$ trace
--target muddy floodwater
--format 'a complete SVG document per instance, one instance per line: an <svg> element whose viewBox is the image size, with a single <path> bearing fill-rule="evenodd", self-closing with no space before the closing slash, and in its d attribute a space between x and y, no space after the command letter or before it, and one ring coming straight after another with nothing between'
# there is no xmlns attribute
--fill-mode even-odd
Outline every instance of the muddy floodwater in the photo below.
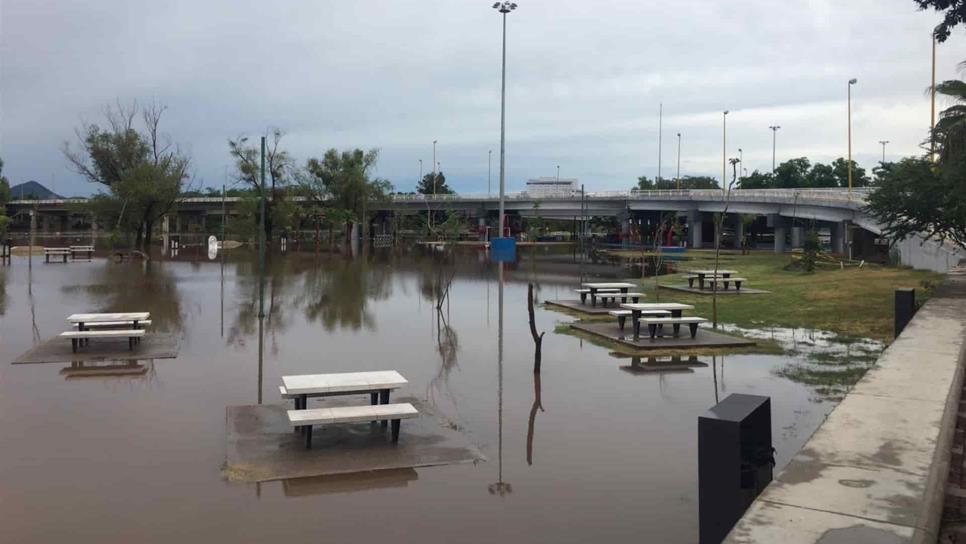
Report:
<svg viewBox="0 0 966 544"><path fill-rule="evenodd" d="M770 395L778 470L788 461L835 404L834 383L809 377L808 368L828 363L828 338L821 336L818 362L800 347L784 355L742 354L697 357L699 364L669 372L634 372L631 359L616 358L605 348L553 330L573 318L538 306L537 329L546 332L539 384L532 373L533 345L527 323L527 282L536 283L538 300L569 297L579 278L564 256L522 255L519 262L500 267L475 250L446 253L411 250L352 258L309 254L273 255L267 267L261 360L259 330L257 265L248 252L211 260L199 253L141 263L113 263L104 258L56 265L19 257L0 269L0 542L94 542L249 542L695 542L697 538L697 418L718 400L735 393ZM315 479L307 482L234 483L224 478L227 406L281 403L277 390L283 375L395 368L410 381L402 394L425 400L488 458L484 462ZM10 365L17 356L66 329L65 317L73 312L150 311L154 330L173 333L181 340L178 358L139 362L145 371L81 377L63 371L70 363ZM763 332L786 342L788 332Z"/></svg>

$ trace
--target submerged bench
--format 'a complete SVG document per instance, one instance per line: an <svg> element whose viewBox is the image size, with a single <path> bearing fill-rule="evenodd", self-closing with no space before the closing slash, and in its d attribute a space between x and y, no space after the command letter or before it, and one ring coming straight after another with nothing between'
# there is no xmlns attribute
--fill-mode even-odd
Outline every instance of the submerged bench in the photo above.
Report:
<svg viewBox="0 0 966 544"><path fill-rule="evenodd" d="M381 420L387 420L391 422L391 433L393 443L398 442L399 431L401 420L418 417L419 413L410 403L399 403L395 404L381 404L365 406L353 406L292 410L287 411L289 422L291 426L304 429L306 449L311 449L312 427L316 425L359 422Z"/></svg>
<svg viewBox="0 0 966 544"><path fill-rule="evenodd" d="M676 338L679 333L681 324L687 324L690 329L691 338L695 338L698 328L698 324L709 321L705 318L699 317L659 317L657 318L642 318L641 322L647 325L650 337L653 340L656 336L658 326L669 325L673 325L673 333Z"/></svg>
<svg viewBox="0 0 966 544"><path fill-rule="evenodd" d="M84 330L88 329L105 328L109 329L114 328L134 328L135 320L120 320L116 321L90 322L83 323ZM141 320L136 322L139 327L144 326L148 326L152 324L152 320ZM71 324L76 327L80 326L82 324L76 322Z"/></svg>
<svg viewBox="0 0 966 544"><path fill-rule="evenodd" d="M69 249L71 253L71 258L76 258L76 254L83 253L87 253L87 259L89 260L92 258L94 250L94 245L84 245L82 246L70 246Z"/></svg>
<svg viewBox="0 0 966 544"><path fill-rule="evenodd" d="M620 330L623 331L625 326L626 319L628 316L632 316L633 312L630 310L613 310L608 312L609 315L617 317ZM646 310L641 312L641 316L667 317L671 316L671 312L666 310Z"/></svg>
<svg viewBox="0 0 966 544"><path fill-rule="evenodd" d="M62 256L64 264L66 263L68 258L71 254L70 248L49 248L45 247L44 250L45 262L50 263L50 256Z"/></svg>
<svg viewBox="0 0 966 544"><path fill-rule="evenodd" d="M134 345L136 341L145 335L144 329L126 329L114 330L108 330L94 331L90 330L76 331L68 331L60 333L60 337L70 339L72 344L72 351L76 353L81 342L95 338L128 338L129 350L133 350Z"/></svg>

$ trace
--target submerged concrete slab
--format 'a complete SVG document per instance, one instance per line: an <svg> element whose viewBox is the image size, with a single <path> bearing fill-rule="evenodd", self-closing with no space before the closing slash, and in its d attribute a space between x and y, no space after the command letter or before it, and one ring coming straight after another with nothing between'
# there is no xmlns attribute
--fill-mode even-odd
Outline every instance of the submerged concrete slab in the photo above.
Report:
<svg viewBox="0 0 966 544"><path fill-rule="evenodd" d="M688 327L682 326L679 337L671 336L672 330L671 326L666 326L656 339L652 340L647 334L647 328L642 326L641 335L638 340L634 340L632 328L629 320L622 332L615 318L614 322L582 323L572 323L571 327L577 330L605 338L631 348L636 351L647 350L677 349L692 348L720 348L743 347L756 345L754 341L727 335L711 331L709 326L701 326L695 338L691 339Z"/></svg>
<svg viewBox="0 0 966 544"><path fill-rule="evenodd" d="M936 542L963 377L966 343L966 272L952 273L914 317L898 339L885 350L876 365L857 384L774 481L763 492L724 542L861 542L859 535L876 542ZM877 532L884 523L891 527L892 536ZM815 511L833 514L835 518L814 518ZM852 521L843 529L842 517Z"/></svg>
<svg viewBox="0 0 966 544"><path fill-rule="evenodd" d="M412 468L405 469L394 469L325 476L287 479L281 481L284 495L289 498L347 493L377 489L398 488L403 488L408 486L410 482L418 480L418 472Z"/></svg>
<svg viewBox="0 0 966 544"><path fill-rule="evenodd" d="M686 284L660 284L659 288L694 294L711 296L713 293L711 289L699 289L695 287L690 287ZM720 296L733 296L763 294L769 294L770 291L745 287L744 286L739 290L735 290L732 286L728 289L719 289L716 293Z"/></svg>
<svg viewBox="0 0 966 544"><path fill-rule="evenodd" d="M128 350L128 339L92 339L90 344L79 349L77 353L72 353L71 341L61 338L52 338L16 358L12 363L17 364L92 362L105 361L124 361L177 358L180 346L178 336L166 333L150 333L143 336L140 343L134 346L134 350Z"/></svg>
<svg viewBox="0 0 966 544"><path fill-rule="evenodd" d="M227 409L227 448L224 474L228 480L253 482L399 469L483 461L484 455L446 420L436 415L429 406L412 397L393 400L412 403L420 412L420 417L402 421L398 444L391 443L389 430L378 424L362 423L319 426L314 428L312 449L306 449L302 435L294 432L287 419L286 413L291 404L239 406L232 406ZM345 400L326 399L317 403L313 401L310 407L345 404Z"/></svg>
<svg viewBox="0 0 966 544"><path fill-rule="evenodd" d="M547 305L561 307L576 312L598 316L607 316L609 311L621 309L619 300L615 303L611 303L605 306L598 302L597 306L591 306L588 296L588 300L585 304L581 304L580 300L557 300L553 301L549 300L544 301Z"/></svg>

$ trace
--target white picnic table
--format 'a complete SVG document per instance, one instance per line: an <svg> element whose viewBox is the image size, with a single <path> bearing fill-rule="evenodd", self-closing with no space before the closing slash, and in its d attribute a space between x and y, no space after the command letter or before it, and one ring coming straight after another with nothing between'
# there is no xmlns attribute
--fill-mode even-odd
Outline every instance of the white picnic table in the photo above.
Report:
<svg viewBox="0 0 966 544"><path fill-rule="evenodd" d="M585 288L589 289L592 306L596 306L596 298L598 290L607 289L616 289L620 291L622 295L625 295L630 289L638 287L637 284L624 282L587 282L580 284ZM622 296L622 302L626 302L627 296Z"/></svg>
<svg viewBox="0 0 966 544"><path fill-rule="evenodd" d="M704 289L704 284L706 276L711 276L715 275L715 269L701 269L699 270L692 270L688 271L688 274L696 275L699 282L699 289ZM717 271L717 275L725 279L729 278L733 274L737 274L738 270L718 269Z"/></svg>
<svg viewBox="0 0 966 544"><path fill-rule="evenodd" d="M97 313L73 314L67 317L67 322L79 324L79 326L85 323L93 323L117 321L128 321L135 323L148 320L150 317L150 312L132 312L130 313Z"/></svg>
<svg viewBox="0 0 966 544"><path fill-rule="evenodd" d="M624 303L620 305L624 309L631 310L632 314L632 322L635 340L639 337L641 312L649 310L663 310L670 311L672 317L681 317L684 310L693 310L694 306L689 304L677 303Z"/></svg>
<svg viewBox="0 0 966 544"><path fill-rule="evenodd" d="M371 397L371 404L377 404L377 395L380 404L389 404L389 391L402 387L409 382L396 371L385 371L352 372L306 375L283 376L282 381L288 395L295 396L296 409L306 409L307 396L327 396L370 393Z"/></svg>

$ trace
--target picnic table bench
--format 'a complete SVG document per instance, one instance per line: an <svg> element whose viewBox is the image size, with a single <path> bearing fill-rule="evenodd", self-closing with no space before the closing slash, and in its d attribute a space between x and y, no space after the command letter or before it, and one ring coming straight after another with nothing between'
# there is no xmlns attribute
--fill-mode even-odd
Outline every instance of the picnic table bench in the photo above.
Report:
<svg viewBox="0 0 966 544"><path fill-rule="evenodd" d="M79 346L88 343L87 341L93 338L128 338L129 350L133 350L136 341L145 335L145 329L113 329L111 330L98 330L100 331L89 330L67 331L60 333L60 337L70 339L72 344L72 351L76 353Z"/></svg>
<svg viewBox="0 0 966 544"><path fill-rule="evenodd" d="M72 259L76 259L78 254L82 253L86 253L87 257L87 260L91 260L93 255L94 249L94 245L78 245L74 246L70 246L69 248Z"/></svg>
<svg viewBox="0 0 966 544"><path fill-rule="evenodd" d="M324 408L288 410L287 413L290 425L303 431L307 450L311 448L312 431L313 425L360 422L377 420L392 421L391 436L394 443L398 441L401 420L418 417L419 413L410 403L398 403L396 404L384 404L364 406L351 406Z"/></svg>
<svg viewBox="0 0 966 544"><path fill-rule="evenodd" d="M97 313L73 314L67 317L67 322L76 327L77 331L67 331L72 334L64 333L60 336L72 339L72 346L76 352L77 345L87 345L91 338L109 338L124 337L120 332L140 330L140 334L134 334L129 337L129 347L133 348L134 343L139 343L144 334L143 327L151 324L149 312L131 312L127 313ZM98 336L98 333L109 333ZM77 333L93 333L91 334L75 334ZM93 329L103 329L98 331Z"/></svg>
<svg viewBox="0 0 966 544"><path fill-rule="evenodd" d="M695 338L700 323L708 322L706 318L698 317L657 317L649 318L642 318L641 321L648 326L650 338L654 340L657 332L658 326L669 325L673 325L673 333L676 338L679 333L681 324L685 324L689 326L691 338Z"/></svg>
<svg viewBox="0 0 966 544"><path fill-rule="evenodd" d="M609 315L617 317L620 330L623 331L625 326L626 318L634 313L630 310L625 310L616 310L608 311ZM659 317L670 316L671 312L667 310L645 310L640 313L641 316L652 316Z"/></svg>
<svg viewBox="0 0 966 544"><path fill-rule="evenodd" d="M623 303L621 307L632 312L632 321L634 329L634 339L638 340L640 331L640 320L643 312L651 310L665 310L671 312L671 318L681 318L683 310L693 310L693 305L678 303Z"/></svg>
<svg viewBox="0 0 966 544"><path fill-rule="evenodd" d="M307 397L320 397L344 395L370 394L371 404L388 404L391 390L401 388L409 382L396 371L371 371L369 372L351 372L324 374L283 376L283 386L279 388L283 398L288 398L295 401L295 410L306 409Z"/></svg>
<svg viewBox="0 0 966 544"><path fill-rule="evenodd" d="M587 296L592 291L587 288L580 288L573 291L577 292L580 296L581 304L585 304ZM620 292L616 289L600 289L596 291L597 294L614 293Z"/></svg>
<svg viewBox="0 0 966 544"><path fill-rule="evenodd" d="M630 289L638 287L635 283L619 282L587 282L582 284L583 288L589 289L592 306L596 306L596 299L598 291L605 290L612 293L615 289L620 291L622 298L622 302L626 302L626 294Z"/></svg>
<svg viewBox="0 0 966 544"><path fill-rule="evenodd" d="M728 278L733 274L737 274L737 271L720 269L716 271L712 269L705 269L701 270L694 270L688 271L688 278L689 287L693 287L693 283L694 279L697 279L699 283L699 289L703 290L704 286L705 278L709 276L717 276L723 278Z"/></svg>
<svg viewBox="0 0 966 544"><path fill-rule="evenodd" d="M66 263L68 258L71 254L70 248L52 248L45 247L44 250L45 262L49 264L51 256L60 256L63 258L63 262Z"/></svg>
<svg viewBox="0 0 966 544"><path fill-rule="evenodd" d="M740 291L741 283L747 280L745 278L737 277L731 277L727 278L710 278L706 280L709 284L715 285L713 284L721 283L726 291L729 287L729 283L733 282L735 286L735 291Z"/></svg>

